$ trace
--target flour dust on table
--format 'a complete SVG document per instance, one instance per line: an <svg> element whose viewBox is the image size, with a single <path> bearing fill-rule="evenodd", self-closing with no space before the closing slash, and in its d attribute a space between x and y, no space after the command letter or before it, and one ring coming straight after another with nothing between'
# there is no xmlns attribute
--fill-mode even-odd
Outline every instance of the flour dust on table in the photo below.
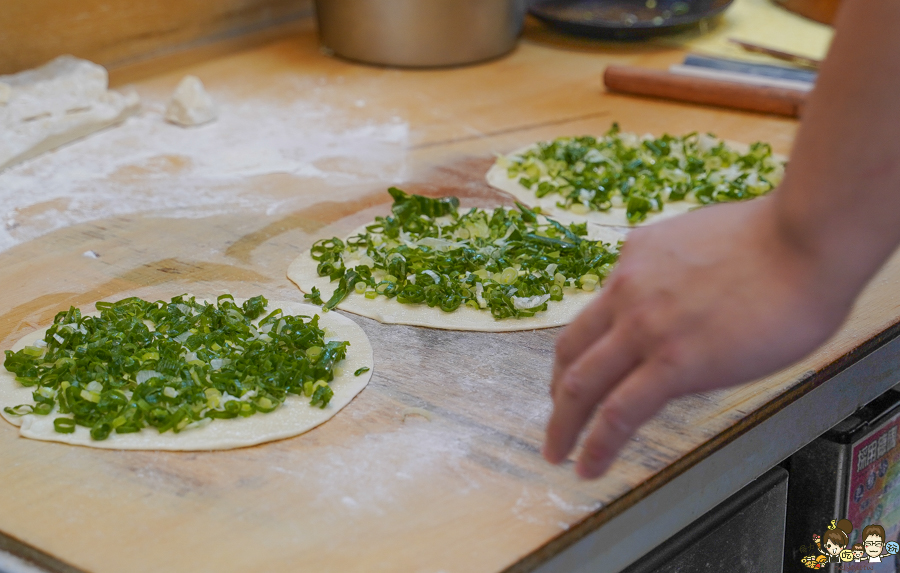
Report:
<svg viewBox="0 0 900 573"><path fill-rule="evenodd" d="M0 77L0 130L3 134L0 144L0 171L31 158L121 122L138 111L140 104L139 98L135 92L122 93L108 90L108 75L105 67L71 56L61 56L41 67Z"/></svg>

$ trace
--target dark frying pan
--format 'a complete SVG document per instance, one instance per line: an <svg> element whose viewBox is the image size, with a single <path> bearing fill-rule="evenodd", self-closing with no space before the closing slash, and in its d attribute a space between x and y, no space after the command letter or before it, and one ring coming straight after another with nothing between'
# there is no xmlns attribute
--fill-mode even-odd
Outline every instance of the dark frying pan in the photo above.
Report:
<svg viewBox="0 0 900 573"><path fill-rule="evenodd" d="M638 40L654 36L682 31L697 25L700 21L714 16L725 10L734 0L532 0L529 13L548 25L562 32L603 39L624 40Z"/></svg>

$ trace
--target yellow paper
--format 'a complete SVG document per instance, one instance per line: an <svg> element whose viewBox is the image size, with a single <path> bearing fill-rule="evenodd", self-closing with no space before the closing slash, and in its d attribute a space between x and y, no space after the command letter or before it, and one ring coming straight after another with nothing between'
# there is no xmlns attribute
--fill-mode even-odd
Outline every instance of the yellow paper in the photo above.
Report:
<svg viewBox="0 0 900 573"><path fill-rule="evenodd" d="M667 45L676 45L692 51L709 55L768 63L779 63L777 59L765 55L750 53L727 40L732 38L815 59L824 59L833 36L833 28L790 12L770 0L736 0L719 18L704 24L697 29L667 38L661 38L655 41Z"/></svg>

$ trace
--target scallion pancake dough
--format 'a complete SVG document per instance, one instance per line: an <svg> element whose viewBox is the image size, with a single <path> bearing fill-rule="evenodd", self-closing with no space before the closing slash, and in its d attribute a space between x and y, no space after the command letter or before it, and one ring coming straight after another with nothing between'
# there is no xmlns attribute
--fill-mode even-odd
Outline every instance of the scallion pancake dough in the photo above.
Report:
<svg viewBox="0 0 900 573"><path fill-rule="evenodd" d="M597 225L626 227L646 225L679 215L703 206L695 201L682 201L664 202L663 211L651 211L644 220L634 225L628 223L625 206L612 207L607 211L589 211L583 215L576 214L569 210L556 205L561 198L559 194L552 193L540 198L531 190L526 188L519 183L517 178L509 178L505 164L505 157L500 157L486 173L487 184L506 192L528 207L540 207L543 213L556 218L567 217L580 221L586 221ZM724 141L730 148L745 154L750 148L746 144L729 141ZM512 152L509 156L519 155L538 148L538 142ZM783 155L773 154L772 157L781 161L787 161Z"/></svg>
<svg viewBox="0 0 900 573"><path fill-rule="evenodd" d="M495 319L488 309L477 310L464 305L451 312L446 312L437 307L430 307L423 303L415 304L404 304L380 295L373 299L367 299L364 295L351 290L347 297L337 305L339 309L373 319L386 324L400 324L450 330L493 332L503 332L529 330L569 325L598 292L587 292L579 288L566 287L562 301L548 301L548 310L540 312L531 317ZM308 249L289 265L287 276L304 292L309 294L314 286L320 290L322 299L327 301L338 285L337 281L331 282L328 276L319 276L317 271L318 261L314 260ZM614 230L598 226L589 226L588 238L614 244L623 239L624 235ZM365 225L352 232L349 237L365 232ZM571 217L558 217L557 220L565 224L571 223Z"/></svg>
<svg viewBox="0 0 900 573"><path fill-rule="evenodd" d="M2 408L34 403L32 396L33 388L23 387L8 370L0 366L0 412L7 421L19 427L19 434L27 438L108 449L193 451L202 450L221 450L250 446L299 435L327 421L352 400L367 384L372 374L374 364L372 348L363 330L349 318L333 312L323 313L320 308L307 304L275 301L268 304L266 314L279 307L285 315L320 316L319 324L322 329L327 329L326 341L341 340L350 342L346 358L337 365L343 370L330 384L334 394L324 410L310 405L309 398L289 395L279 407L270 413L257 413L246 418L216 419L201 427L185 429L178 433L170 431L160 434L154 427L147 427L136 433L117 434L113 431L105 441L91 439L89 427L77 426L73 434L55 432L53 420L64 416L55 411L45 416L31 414L15 416L2 412ZM43 338L46 327L24 336L11 349L17 351ZM367 366L369 371L354 377L354 371Z"/></svg>

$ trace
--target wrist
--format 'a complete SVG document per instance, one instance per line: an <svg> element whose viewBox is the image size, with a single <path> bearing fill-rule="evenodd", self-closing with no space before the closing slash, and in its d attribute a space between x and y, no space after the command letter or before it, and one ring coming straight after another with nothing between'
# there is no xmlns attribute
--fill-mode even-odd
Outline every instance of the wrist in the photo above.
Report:
<svg viewBox="0 0 900 573"><path fill-rule="evenodd" d="M790 269L789 275L800 282L816 296L828 299L830 304L849 307L871 276L883 263L884 257L873 257L873 249L867 249L866 242L858 231L824 217L822 210L803 204L810 199L787 187L793 182L787 179L782 184L759 204L760 217L765 220L759 224L768 235L780 264Z"/></svg>

